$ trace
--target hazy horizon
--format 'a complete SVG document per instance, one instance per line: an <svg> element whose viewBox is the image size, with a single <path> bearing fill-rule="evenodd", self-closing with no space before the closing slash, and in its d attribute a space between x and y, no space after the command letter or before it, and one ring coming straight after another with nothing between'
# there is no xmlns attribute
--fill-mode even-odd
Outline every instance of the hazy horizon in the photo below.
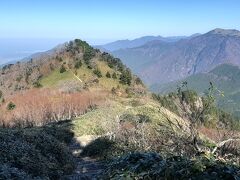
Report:
<svg viewBox="0 0 240 180"><path fill-rule="evenodd" d="M37 53L47 51L59 45L69 41L73 39L63 38L0 38L0 65L2 64L14 62L20 60L29 56L35 53ZM92 45L104 44L110 42L112 42L112 40L102 39L84 39Z"/></svg>
<svg viewBox="0 0 240 180"><path fill-rule="evenodd" d="M59 45L69 41L73 39L79 38L83 38L79 37L74 37L76 38L0 38L0 65L7 63L10 63L18 61L23 59L36 53L47 51ZM89 44L94 45L101 45L109 43L120 40L131 40L136 39L141 37L134 37L136 38L131 38L123 39L119 38L119 39L82 39L88 42ZM147 36L153 36L151 35L144 35ZM160 36L162 35L157 35Z"/></svg>
<svg viewBox="0 0 240 180"><path fill-rule="evenodd" d="M193 33L189 35L185 34L186 35L165 36L160 35L162 34L154 35L148 34L141 36L130 38L107 39L85 39L80 37L66 38L0 38L0 65L16 62L28 57L36 53L43 52L50 50L55 47L59 45L74 39L78 38L88 42L89 44L94 46L108 44L106 43L111 43L120 40L132 40L137 39L142 37L151 36L173 37L189 37L195 34L204 34L214 29L209 29L208 31L200 33L198 32Z"/></svg>
<svg viewBox="0 0 240 180"><path fill-rule="evenodd" d="M18 60L36 52L48 50L60 44L75 38L79 38L87 41L92 45L97 45L104 44L118 40L133 39L145 36L189 36L196 33L205 33L215 28L232 29L240 29L240 25L237 20L240 19L239 7L240 2L236 0L228 0L196 1L186 0L180 1L176 0L164 1L148 0L150 1L138 0L126 1L128 0L118 1L105 0L99 1L96 0L84 1L71 0L67 1L60 1L54 0L50 1L44 0L40 1L20 0L2 0L0 3L0 22L1 26L0 31L0 64L14 60Z"/></svg>

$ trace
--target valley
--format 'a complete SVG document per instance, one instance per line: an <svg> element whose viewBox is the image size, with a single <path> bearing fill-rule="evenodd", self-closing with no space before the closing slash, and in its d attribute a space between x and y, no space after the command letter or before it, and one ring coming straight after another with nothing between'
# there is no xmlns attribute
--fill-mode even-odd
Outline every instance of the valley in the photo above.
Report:
<svg viewBox="0 0 240 180"><path fill-rule="evenodd" d="M161 85L154 85L150 88L155 92L168 93L174 90L175 89L176 91L183 81L188 83L188 88L196 91L201 94L204 94L208 88L209 84L209 82L213 83L216 89L216 99L219 106L220 107L225 110L237 116L239 116L239 98L238 100L239 92L239 77L240 73L239 68L240 67L229 64L223 64L218 66L209 72L207 73L199 73L188 77L179 81L177 81Z"/></svg>
<svg viewBox="0 0 240 180"><path fill-rule="evenodd" d="M130 48L126 48L110 51L113 55L121 59L128 66L148 85L168 83L174 81L179 80L194 74L208 72L221 64L231 64L239 66L240 31L235 30L219 29L215 29L204 34L198 34L171 42L164 40L159 40L149 41L145 44L138 47Z"/></svg>

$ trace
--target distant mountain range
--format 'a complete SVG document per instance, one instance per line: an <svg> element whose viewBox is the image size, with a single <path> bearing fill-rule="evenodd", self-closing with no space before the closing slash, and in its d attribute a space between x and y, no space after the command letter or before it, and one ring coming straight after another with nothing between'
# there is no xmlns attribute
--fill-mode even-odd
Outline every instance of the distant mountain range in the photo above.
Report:
<svg viewBox="0 0 240 180"><path fill-rule="evenodd" d="M205 34L198 34L188 37L179 37L172 40L165 38L158 37L152 38L140 38L127 43L141 46L131 48L122 46L122 49L116 49L121 47L120 46L116 46L117 42L102 46L103 49L114 50L110 53L119 58L137 74L143 79L145 83L149 85L169 83L186 77L195 74L210 71L220 64L228 63L236 65L240 65L240 32L236 30L215 29ZM140 41L143 43L136 44Z"/></svg>
<svg viewBox="0 0 240 180"><path fill-rule="evenodd" d="M100 49L104 51L108 51L109 52L118 50L123 49L129 48L133 48L141 46L149 42L158 40L166 42L175 42L181 39L189 38L186 36L173 36L169 37L155 36L145 36L136 39L130 40L119 40L114 42L99 46L95 46L95 47Z"/></svg>

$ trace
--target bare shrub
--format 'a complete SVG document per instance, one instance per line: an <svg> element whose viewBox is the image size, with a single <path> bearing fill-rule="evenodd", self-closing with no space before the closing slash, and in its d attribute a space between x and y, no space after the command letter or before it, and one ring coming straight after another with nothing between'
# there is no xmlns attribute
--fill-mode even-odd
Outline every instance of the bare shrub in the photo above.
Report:
<svg viewBox="0 0 240 180"><path fill-rule="evenodd" d="M17 94L8 98L5 104L0 107L0 119L3 126L21 126L19 127L29 126L42 125L47 123L70 119L78 116L85 113L90 109L103 102L105 94L104 92L84 92L64 93L56 90L46 89L34 89L30 90ZM9 102L13 102L16 106L14 110L9 111L6 106Z"/></svg>
<svg viewBox="0 0 240 180"><path fill-rule="evenodd" d="M172 128L171 125L165 124L164 125L160 124L152 124L151 120L143 121L142 122L142 118L149 119L138 115L128 114L124 114L118 118L118 115L110 126L103 126L108 133L105 135L119 147L115 148L120 152L112 152L118 154L125 153L131 151L143 151L141 152L153 151L158 152L164 155L191 155L196 152L194 149L194 145L191 145L189 141L188 142L188 137L186 133L180 133L176 132L177 127Z"/></svg>

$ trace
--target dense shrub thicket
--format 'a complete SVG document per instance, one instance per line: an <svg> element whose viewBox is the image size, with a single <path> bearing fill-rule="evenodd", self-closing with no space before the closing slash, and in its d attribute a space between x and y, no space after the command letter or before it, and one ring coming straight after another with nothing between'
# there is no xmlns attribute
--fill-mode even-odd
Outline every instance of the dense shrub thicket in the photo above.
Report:
<svg viewBox="0 0 240 180"><path fill-rule="evenodd" d="M125 70L126 68L123 63L122 63L120 59L116 58L115 58L111 55L105 52L101 54L102 60L106 62L107 62L107 63L109 67L117 70L121 72L123 72L124 68Z"/></svg>
<svg viewBox="0 0 240 180"><path fill-rule="evenodd" d="M0 148L0 179L32 179L36 178L41 179L59 179L62 175L70 173L74 170L75 166L71 153L66 146L65 143L69 142L74 135L67 129L62 129L58 127L49 126L49 127L36 128L24 129L0 129L0 141L1 139Z"/></svg>
<svg viewBox="0 0 240 180"><path fill-rule="evenodd" d="M90 67L91 67L91 63L90 61L95 55L97 51L93 48L86 42L79 39L75 39L74 41L70 41L67 46L67 51L71 52L74 56L76 53L83 52L83 59L86 65ZM79 66L79 64L76 65Z"/></svg>
<svg viewBox="0 0 240 180"><path fill-rule="evenodd" d="M136 153L129 154L116 159L111 162L108 166L101 178L106 179L162 179L168 180L173 179L235 179L239 179L240 175L240 167L228 164L221 161L213 158L214 157L198 156L193 159L186 158L179 156L173 156L165 159L158 154L154 153L140 153L136 152Z"/></svg>
<svg viewBox="0 0 240 180"><path fill-rule="evenodd" d="M128 69L124 70L120 76L120 83L126 85L131 85L132 77L132 75L130 69L126 68Z"/></svg>
<svg viewBox="0 0 240 180"><path fill-rule="evenodd" d="M133 76L130 69L125 66L121 61L120 59L116 58L115 58L109 54L107 53L102 53L102 55L101 56L103 61L107 62L107 63L109 67L114 69L120 72L121 74L119 79L121 84L127 85L131 85L133 77ZM117 78L117 75L115 73L111 76L115 79ZM137 82L139 82L138 80Z"/></svg>

